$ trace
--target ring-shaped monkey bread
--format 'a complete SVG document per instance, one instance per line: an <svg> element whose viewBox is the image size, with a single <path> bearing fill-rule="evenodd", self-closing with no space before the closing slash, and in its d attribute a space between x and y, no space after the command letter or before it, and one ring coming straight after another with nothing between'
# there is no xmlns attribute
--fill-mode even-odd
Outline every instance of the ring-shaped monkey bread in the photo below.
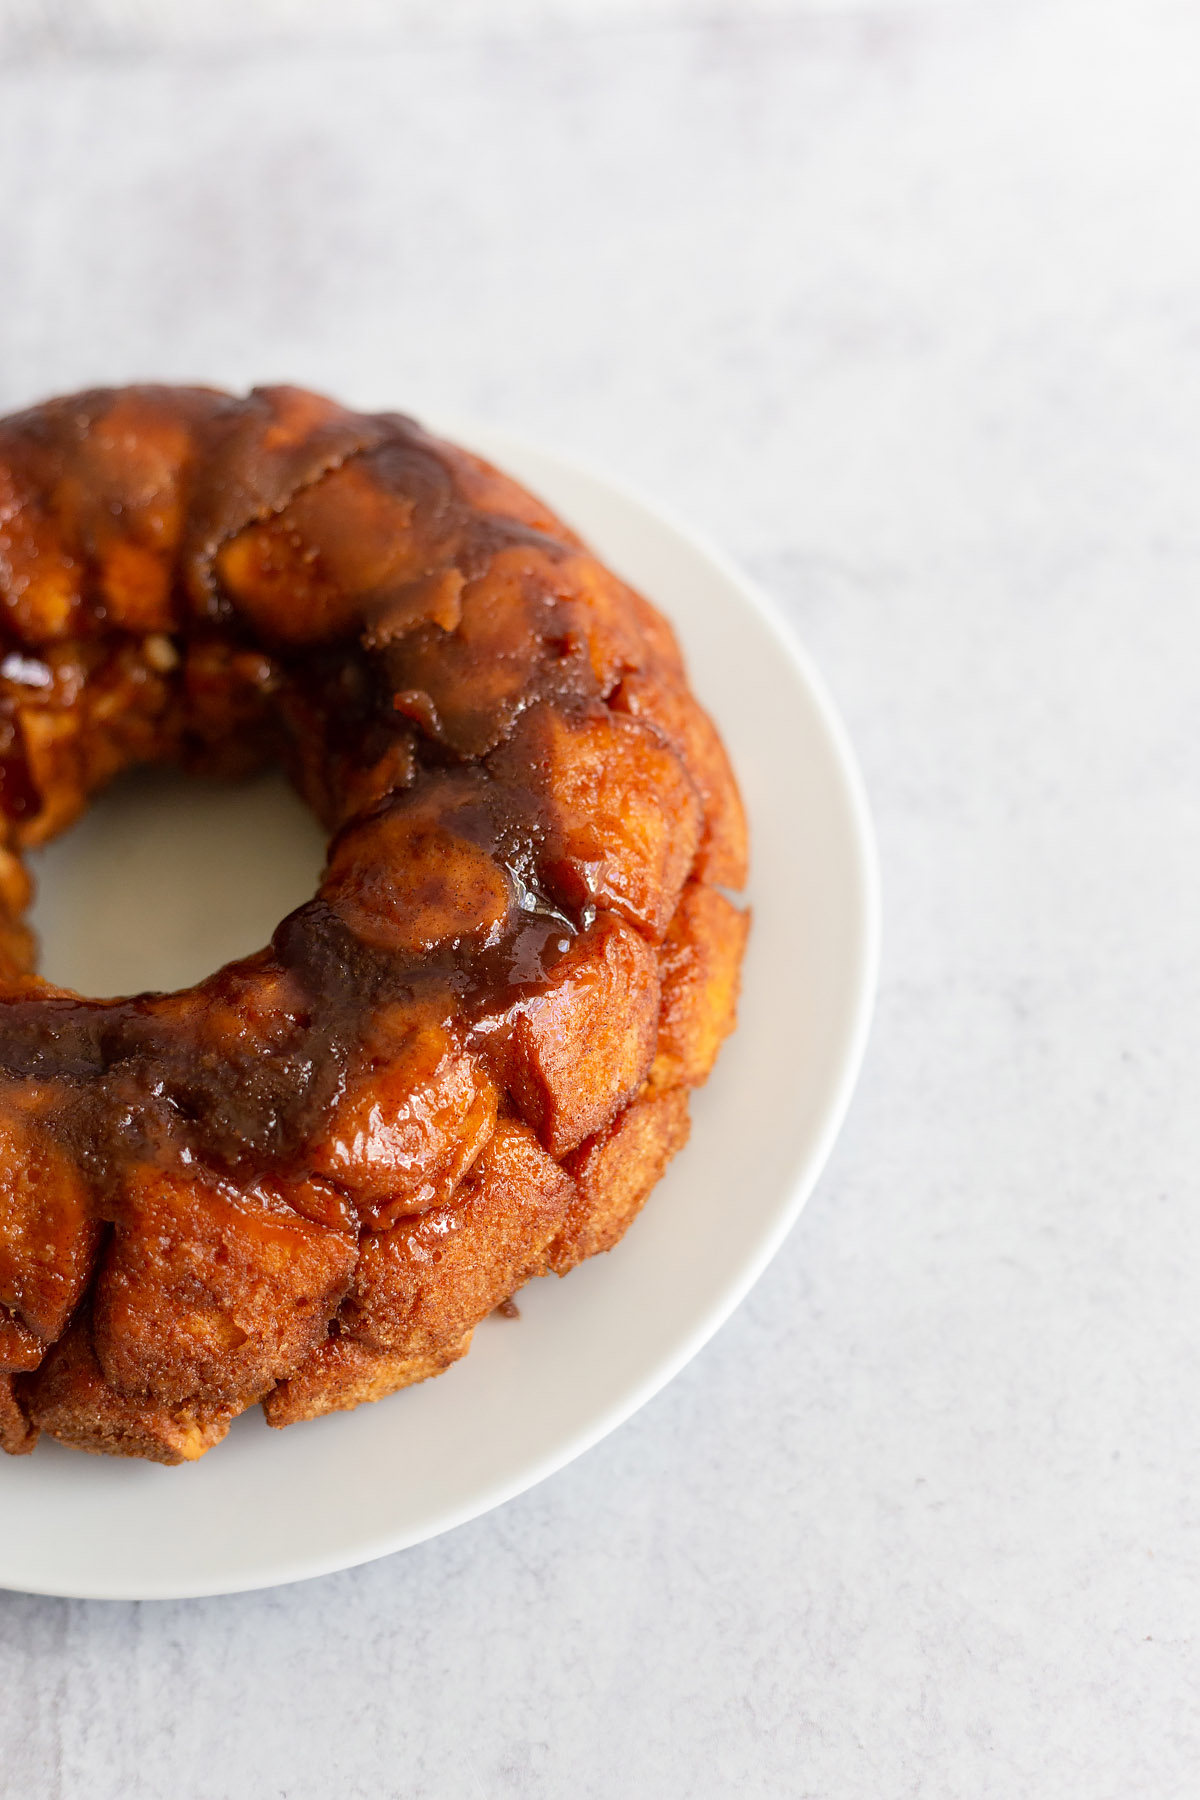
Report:
<svg viewBox="0 0 1200 1800"><path fill-rule="evenodd" d="M688 1100L733 1024L747 917L726 895L746 880L746 832L737 788L717 732L690 692L672 629L540 502L495 469L397 415L360 415L295 387L262 388L241 399L208 389L140 385L62 397L0 422L0 1445L21 1454L42 1430L83 1449L176 1463L200 1457L255 1402L277 1427L377 1398L442 1370L466 1351L476 1323L534 1275L561 1273L617 1242L688 1133ZM121 769L155 761L226 776L281 762L330 835L318 894L282 921L270 944L184 991L97 1001L33 974L24 851L58 834Z"/></svg>

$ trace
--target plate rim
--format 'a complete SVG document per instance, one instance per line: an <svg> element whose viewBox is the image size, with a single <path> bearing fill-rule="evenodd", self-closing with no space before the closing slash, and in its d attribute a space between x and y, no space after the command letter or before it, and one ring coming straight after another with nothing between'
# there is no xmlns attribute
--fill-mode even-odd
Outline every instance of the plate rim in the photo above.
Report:
<svg viewBox="0 0 1200 1800"><path fill-rule="evenodd" d="M287 1586L355 1568L454 1531L539 1485L589 1451L659 1394L721 1329L761 1277L794 1226L826 1166L846 1118L866 1052L877 995L882 935L882 899L878 847L866 789L849 733L820 670L775 601L720 545L653 495L637 489L593 462L506 428L431 410L422 419L434 432L504 468L506 455L549 461L671 534L687 549L709 564L748 604L810 698L828 744L844 796L858 890L859 924L852 1000L840 1049L840 1066L814 1139L781 1195L769 1228L763 1229L716 1300L620 1396L519 1471L446 1510L434 1525L375 1534L348 1549L291 1558L261 1574L199 1580L152 1579L138 1586L72 1582L70 1586L0 1580L0 1590L55 1598L127 1602L209 1598Z"/></svg>

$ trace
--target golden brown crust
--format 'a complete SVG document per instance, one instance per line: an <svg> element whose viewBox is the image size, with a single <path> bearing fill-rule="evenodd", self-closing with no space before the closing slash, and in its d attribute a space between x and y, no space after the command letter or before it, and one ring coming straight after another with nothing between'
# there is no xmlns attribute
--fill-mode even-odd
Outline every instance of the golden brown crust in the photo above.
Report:
<svg viewBox="0 0 1200 1800"><path fill-rule="evenodd" d="M573 1182L539 1147L526 1126L501 1120L487 1148L449 1205L365 1241L353 1292L342 1309L338 1331L317 1347L291 1377L279 1385L263 1402L268 1423L279 1426L375 1400L441 1372L467 1352L475 1325L526 1281L547 1271L549 1247L577 1200Z"/></svg>
<svg viewBox="0 0 1200 1800"><path fill-rule="evenodd" d="M728 755L711 720L681 681L643 672L625 677L611 698L614 709L651 723L678 754L700 797L705 821L692 875L712 885L738 890L745 885L748 868L748 831L743 807Z"/></svg>
<svg viewBox="0 0 1200 1800"><path fill-rule="evenodd" d="M291 1377L281 1383L262 1401L266 1423L277 1428L383 1399L403 1388L440 1374L469 1351L472 1334L469 1330L457 1341L434 1352L411 1354L377 1349L344 1335L327 1339L315 1349Z"/></svg>
<svg viewBox="0 0 1200 1800"><path fill-rule="evenodd" d="M19 1394L17 1382L12 1373L0 1372L0 1450L10 1455L23 1455L32 1451L37 1441L38 1429L30 1419Z"/></svg>
<svg viewBox="0 0 1200 1800"><path fill-rule="evenodd" d="M566 1226L551 1249L550 1264L561 1276L587 1257L612 1249L628 1229L672 1157L685 1145L690 1129L687 1089L678 1088L665 1093L649 1094L633 1102L610 1126L566 1159L566 1166L577 1184L578 1200Z"/></svg>
<svg viewBox="0 0 1200 1800"><path fill-rule="evenodd" d="M694 880L685 890L659 954L662 995L656 1055L649 1075L652 1087L697 1086L707 1080L723 1040L735 1028L741 964L750 922L748 913L735 907L721 891Z"/></svg>
<svg viewBox="0 0 1200 1800"><path fill-rule="evenodd" d="M197 1401L239 1407L256 1400L300 1362L321 1336L349 1284L358 1252L353 1237L302 1216L283 1196L262 1189L243 1191L139 1168L129 1177L117 1204L117 1224L96 1285L92 1340L105 1377L118 1393L174 1406Z"/></svg>
<svg viewBox="0 0 1200 1800"><path fill-rule="evenodd" d="M574 1183L522 1124L502 1120L490 1144L448 1205L364 1241L353 1289L341 1312L343 1330L375 1348L410 1356L443 1355L503 1300L546 1267L548 1247L561 1229L575 1200Z"/></svg>
<svg viewBox="0 0 1200 1800"><path fill-rule="evenodd" d="M89 1322L84 1315L53 1349L39 1373L28 1379L28 1412L33 1425L66 1444L92 1453L136 1457L173 1466L195 1460L226 1435L236 1409L189 1401L172 1406L150 1399L120 1395L105 1378L93 1348Z"/></svg>
<svg viewBox="0 0 1200 1800"><path fill-rule="evenodd" d="M37 1425L82 1448L179 1462L204 1452L241 1408L262 1396L272 1424L354 1405L437 1372L465 1352L475 1322L526 1280L614 1244L686 1133L686 1090L703 1080L733 1019L746 919L718 892L745 877L745 820L720 738L691 694L672 628L539 501L489 465L394 414L362 415L290 386L236 398L208 389L145 386L72 395L0 422L0 1376L3 1448L26 1449ZM180 993L93 1002L33 976L22 851L60 832L122 768L160 760L226 776L279 760L333 836L319 894L281 923L269 946Z"/></svg>

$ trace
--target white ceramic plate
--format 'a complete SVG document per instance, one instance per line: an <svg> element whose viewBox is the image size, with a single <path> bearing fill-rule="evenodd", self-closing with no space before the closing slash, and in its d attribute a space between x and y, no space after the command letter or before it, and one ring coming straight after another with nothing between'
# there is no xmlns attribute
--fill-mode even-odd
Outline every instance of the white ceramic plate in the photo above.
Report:
<svg viewBox="0 0 1200 1800"><path fill-rule="evenodd" d="M469 1357L443 1377L373 1406L273 1433L255 1411L201 1464L175 1469L80 1455L44 1439L30 1458L0 1460L0 1586L56 1595L129 1599L214 1595L320 1575L404 1548L486 1512L567 1464L632 1414L694 1355L743 1297L794 1222L830 1151L862 1058L877 972L878 888L868 811L845 733L814 669L745 578L709 547L609 481L489 430L453 431L545 496L621 572L644 590L677 624L698 694L715 715L737 769L751 818L754 911L738 1030L693 1106L693 1136L621 1246L562 1280L536 1281L521 1295L519 1322L485 1320ZM101 802L99 811L45 857L40 915L49 973L113 992L129 952L141 984L175 985L264 940L277 916L304 897L321 858L313 827L270 786L220 797L164 798L152 783ZM189 909L186 861L163 893L129 873L148 807L197 854L210 858L226 820L226 853L238 856L246 899L233 917Z"/></svg>

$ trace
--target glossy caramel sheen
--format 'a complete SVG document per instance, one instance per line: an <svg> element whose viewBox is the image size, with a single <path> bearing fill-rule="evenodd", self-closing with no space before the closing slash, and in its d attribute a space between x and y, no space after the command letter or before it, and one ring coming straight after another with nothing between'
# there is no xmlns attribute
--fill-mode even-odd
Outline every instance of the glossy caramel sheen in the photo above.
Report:
<svg viewBox="0 0 1200 1800"><path fill-rule="evenodd" d="M687 1132L687 1090L705 1078L733 1016L747 918L719 892L745 880L745 823L718 734L690 694L671 628L537 500L486 464L395 415L360 416L301 390L274 387L237 399L209 389L139 387L74 395L0 421L0 1447L19 1454L45 1429L80 1448L180 1462L203 1454L257 1400L275 1425L382 1397L463 1355L477 1320L532 1276L567 1267L617 1240ZM32 973L23 851L62 830L123 767L157 760L230 776L279 759L332 835L319 893L280 924L270 945L184 992L99 1002L49 985Z"/></svg>

